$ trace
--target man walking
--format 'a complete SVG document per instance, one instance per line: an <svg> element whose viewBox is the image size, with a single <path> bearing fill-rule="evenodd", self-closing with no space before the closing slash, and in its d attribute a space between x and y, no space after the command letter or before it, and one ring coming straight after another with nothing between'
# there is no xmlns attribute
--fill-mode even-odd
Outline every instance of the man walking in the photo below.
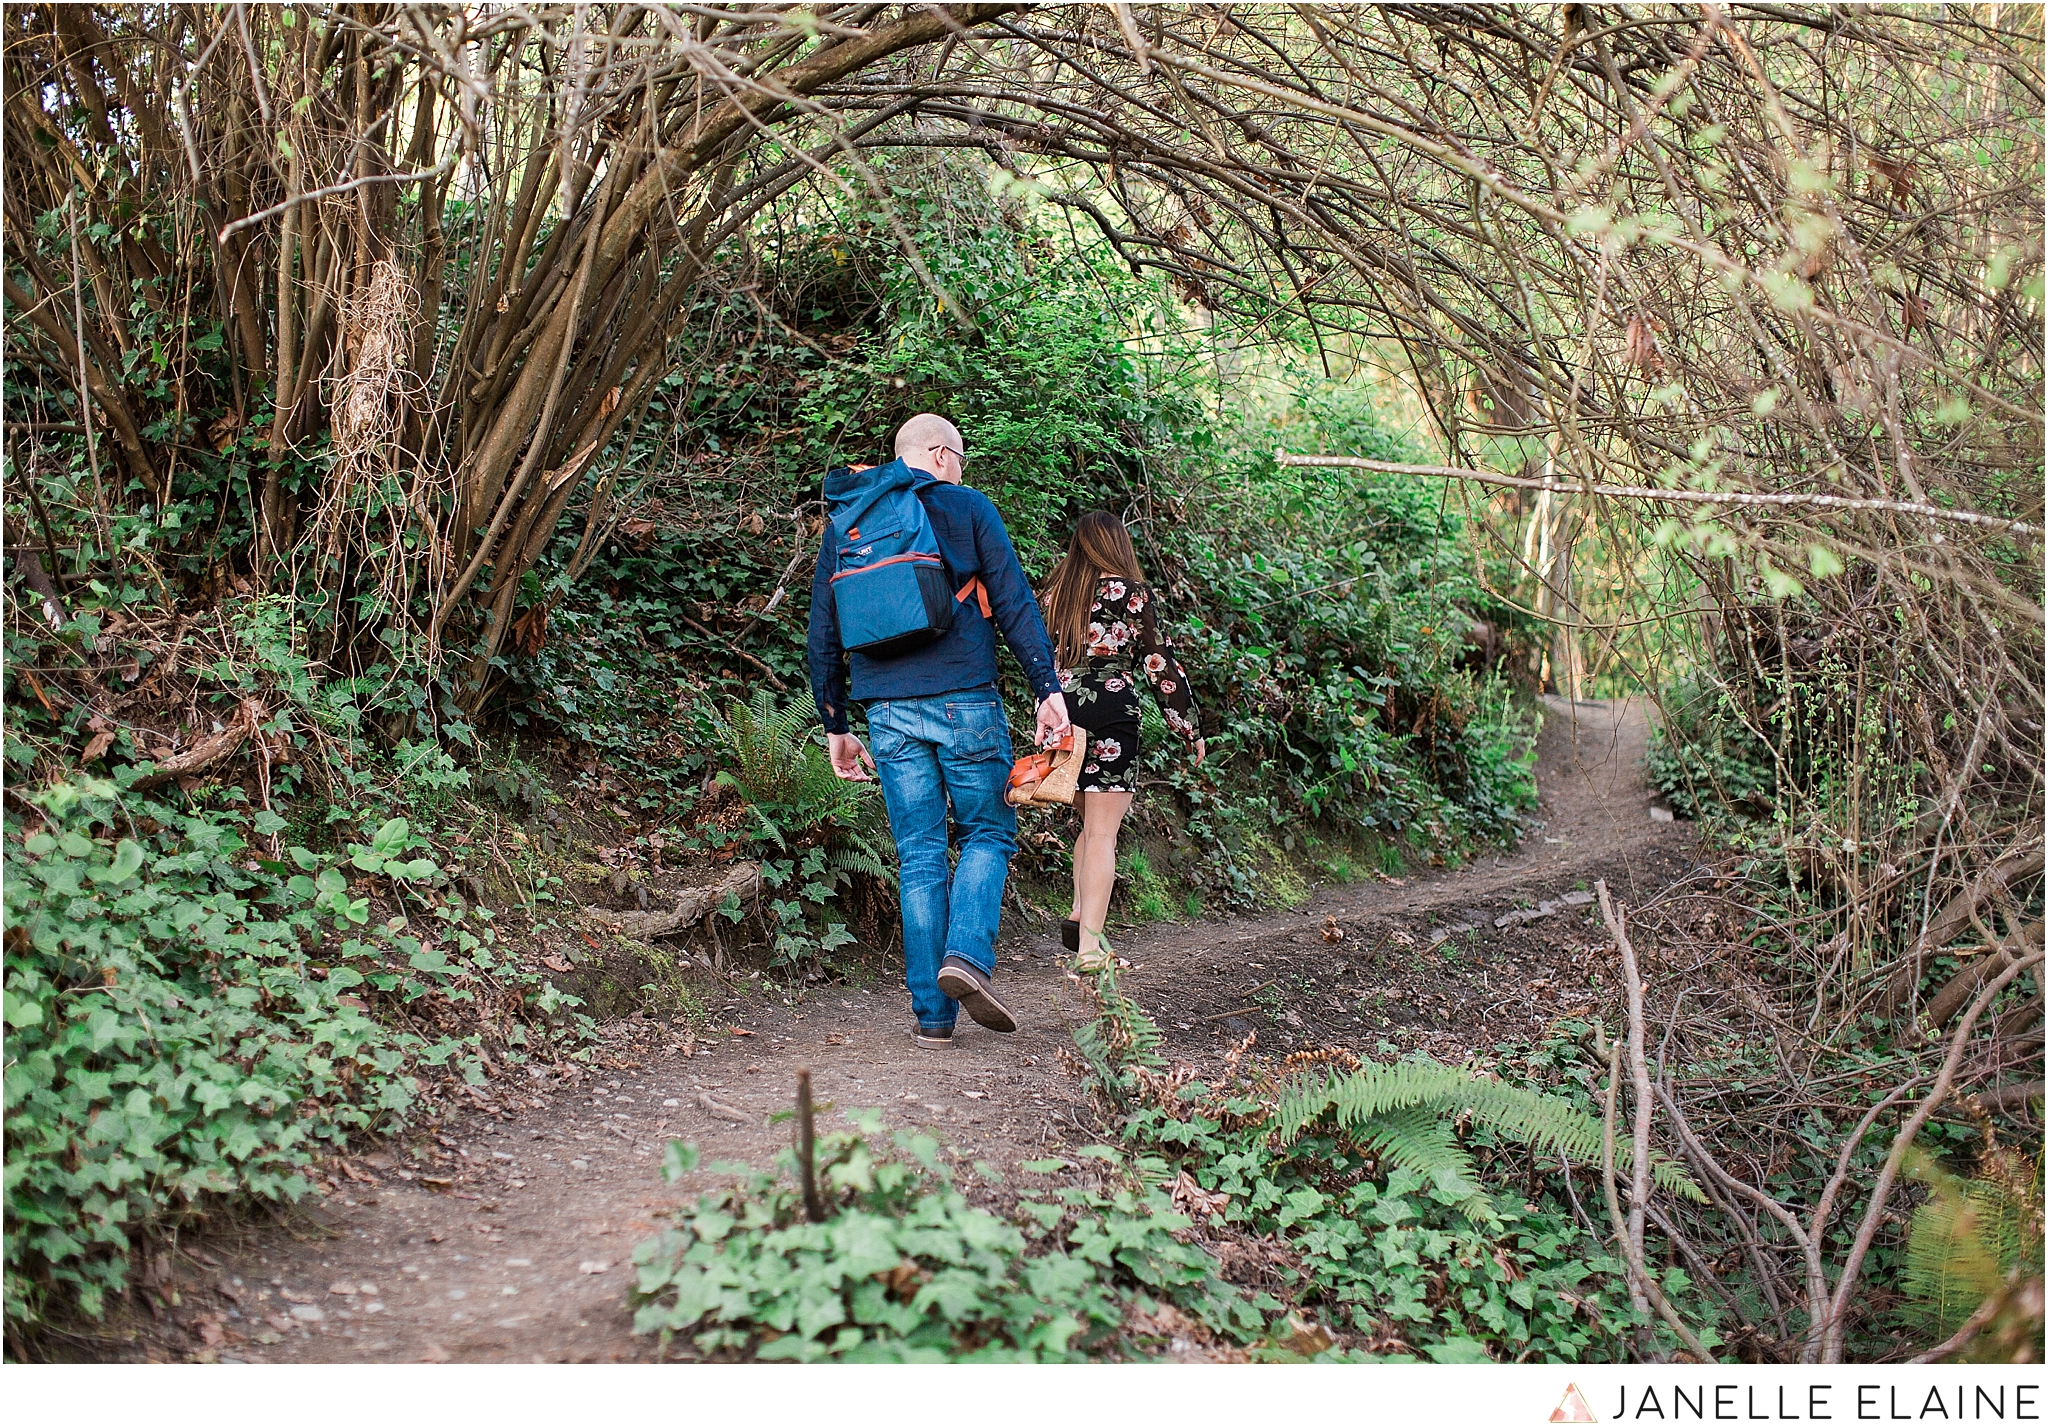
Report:
<svg viewBox="0 0 2048 1428"><path fill-rule="evenodd" d="M896 434L894 462L861 472L836 468L825 480L831 512L813 583L807 658L813 691L838 777L862 781L878 773L898 854L906 972L921 1046L949 1045L959 1007L992 1031L1013 1032L1017 1022L993 991L994 946L1009 863L1016 849L1016 813L1004 798L1013 750L996 683L996 636L999 630L1024 669L1037 703L1039 741L1057 737L1070 723L1042 618L998 512L987 496L961 485L966 458L960 431L944 418L928 413L912 417ZM864 646L864 634L886 622L857 601L883 599L860 592L887 579L908 592L912 626L923 620L913 575L928 576L924 597L938 602L926 626ZM899 554L873 553L885 511L907 510L916 527ZM873 755L849 729L849 699L866 706ZM960 836L958 867L949 871L949 809ZM917 548L934 538L942 567Z"/></svg>

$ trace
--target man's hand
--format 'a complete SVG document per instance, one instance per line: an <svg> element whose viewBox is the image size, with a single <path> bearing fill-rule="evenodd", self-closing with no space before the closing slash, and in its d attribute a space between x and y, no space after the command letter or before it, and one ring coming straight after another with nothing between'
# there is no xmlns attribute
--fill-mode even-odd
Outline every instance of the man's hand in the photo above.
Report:
<svg viewBox="0 0 2048 1428"><path fill-rule="evenodd" d="M1041 747L1048 746L1062 736L1071 725L1063 693L1056 691L1040 702L1037 708L1036 742Z"/></svg>
<svg viewBox="0 0 2048 1428"><path fill-rule="evenodd" d="M869 781L876 767L867 749L858 737L850 733L827 733L830 762L834 773L841 779L851 781Z"/></svg>

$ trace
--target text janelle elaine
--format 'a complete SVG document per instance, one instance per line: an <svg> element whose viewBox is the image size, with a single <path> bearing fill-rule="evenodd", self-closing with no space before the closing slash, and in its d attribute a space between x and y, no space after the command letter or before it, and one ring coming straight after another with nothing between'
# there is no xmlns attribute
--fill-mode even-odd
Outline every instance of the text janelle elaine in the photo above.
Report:
<svg viewBox="0 0 2048 1428"><path fill-rule="evenodd" d="M1621 1386L1612 1421L1714 1422L1964 1422L1983 1423L2039 1421L2043 1387L2037 1383L1987 1385L1929 1382L1922 1384L1789 1385L1727 1384Z"/></svg>

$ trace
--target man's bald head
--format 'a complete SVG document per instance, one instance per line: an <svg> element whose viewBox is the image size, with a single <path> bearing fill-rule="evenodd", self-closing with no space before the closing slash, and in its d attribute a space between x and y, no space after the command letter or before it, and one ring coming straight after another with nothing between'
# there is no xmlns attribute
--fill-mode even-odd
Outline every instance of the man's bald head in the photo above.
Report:
<svg viewBox="0 0 2048 1428"><path fill-rule="evenodd" d="M919 413L904 423L895 436L895 456L907 464L955 482L959 481L961 472L957 454L964 451L964 442L957 427L945 418L932 413ZM944 452L957 453L952 461L945 458Z"/></svg>

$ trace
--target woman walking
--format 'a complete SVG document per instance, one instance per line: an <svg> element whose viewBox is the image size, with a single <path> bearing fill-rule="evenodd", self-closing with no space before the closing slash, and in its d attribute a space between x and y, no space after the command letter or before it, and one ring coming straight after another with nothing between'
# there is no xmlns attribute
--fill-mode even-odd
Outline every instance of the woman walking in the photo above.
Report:
<svg viewBox="0 0 2048 1428"><path fill-rule="evenodd" d="M1043 594L1060 679L1072 721L1087 731L1088 743L1076 800L1083 824L1074 848L1074 904L1061 932L1067 949L1081 953L1077 968L1093 971L1103 964L1101 935L1115 878L1119 828L1135 792L1140 729L1139 677L1149 684L1167 726L1187 744L1197 765L1206 753L1186 674L1162 632L1156 596L1145 582L1129 535L1119 518L1098 510L1083 517L1073 533L1066 556L1048 578Z"/></svg>

